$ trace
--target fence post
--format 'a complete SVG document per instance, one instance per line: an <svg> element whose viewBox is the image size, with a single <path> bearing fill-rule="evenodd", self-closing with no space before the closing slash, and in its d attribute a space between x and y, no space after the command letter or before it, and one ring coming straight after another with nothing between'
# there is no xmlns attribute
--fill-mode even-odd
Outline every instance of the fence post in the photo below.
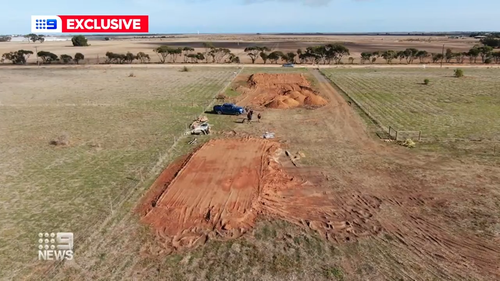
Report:
<svg viewBox="0 0 500 281"><path fill-rule="evenodd" d="M389 128L389 137L392 138L391 131L391 126L389 126L388 130Z"/></svg>
<svg viewBox="0 0 500 281"><path fill-rule="evenodd" d="M421 141L421 131L419 131L418 141Z"/></svg>
<svg viewBox="0 0 500 281"><path fill-rule="evenodd" d="M395 130L396 131L395 140L398 141L398 132L399 131Z"/></svg>

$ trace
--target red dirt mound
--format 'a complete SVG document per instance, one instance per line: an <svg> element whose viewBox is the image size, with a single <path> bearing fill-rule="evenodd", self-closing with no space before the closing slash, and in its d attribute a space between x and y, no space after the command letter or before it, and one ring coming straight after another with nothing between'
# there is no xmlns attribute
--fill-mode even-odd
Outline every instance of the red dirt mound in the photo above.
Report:
<svg viewBox="0 0 500 281"><path fill-rule="evenodd" d="M377 199L365 199L371 206L356 219L347 211L338 208L338 198L330 198L310 191L315 187L301 179L286 174L277 159L281 152L278 143L270 140L246 138L247 139L222 139L210 141L191 154L175 162L164 171L145 196L136 210L142 215L142 221L152 226L161 242L168 251L194 247L203 244L209 239L234 238L239 237L254 226L257 216L263 214L283 219L318 231L326 238L354 241L356 237L379 232L378 222L365 219L371 216L370 210L377 209L380 203ZM343 202L348 201L355 198L342 198Z"/></svg>
<svg viewBox="0 0 500 281"><path fill-rule="evenodd" d="M268 108L287 109L305 106L314 107L318 107L326 105L327 101L311 88L310 84L303 74L288 73L276 74L258 73L250 76L247 82L249 87L240 87L239 91L248 95L248 103L251 105L263 106Z"/></svg>

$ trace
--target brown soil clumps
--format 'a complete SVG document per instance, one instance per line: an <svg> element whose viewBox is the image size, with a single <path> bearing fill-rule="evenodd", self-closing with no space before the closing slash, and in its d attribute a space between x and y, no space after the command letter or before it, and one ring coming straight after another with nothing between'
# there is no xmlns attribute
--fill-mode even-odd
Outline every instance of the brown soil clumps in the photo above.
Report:
<svg viewBox="0 0 500 281"><path fill-rule="evenodd" d="M322 97L315 91L311 87L310 83L303 74L288 73L276 74L258 73L250 76L248 80L248 87L240 87L239 91L248 95L244 100L249 104L268 108L283 109L288 109L300 107L320 107L327 104L327 100Z"/></svg>
<svg viewBox="0 0 500 281"><path fill-rule="evenodd" d="M167 252L199 246L210 239L220 239L237 238L254 227L257 216L264 215L279 218L318 231L324 238L345 241L355 241L358 236L377 233L380 229L376 221L369 220L372 211L378 208L381 203L376 199L365 198L362 202L369 202L359 217L348 210L340 208L337 200L348 201L360 198L331 198L310 191L314 186L297 177L290 176L283 169L277 159L282 153L278 143L270 140L247 138L211 140L193 153L171 164L160 176L145 196L137 209L142 216L142 221L152 226Z"/></svg>

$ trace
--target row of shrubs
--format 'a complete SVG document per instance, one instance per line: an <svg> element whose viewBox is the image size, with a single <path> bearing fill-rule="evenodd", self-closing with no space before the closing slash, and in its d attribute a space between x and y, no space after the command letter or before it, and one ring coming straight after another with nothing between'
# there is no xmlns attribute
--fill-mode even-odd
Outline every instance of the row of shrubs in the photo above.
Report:
<svg viewBox="0 0 500 281"><path fill-rule="evenodd" d="M54 62L60 62L65 64L73 62L77 64L85 59L85 56L81 53L76 53L73 57L69 55L65 54L58 56L53 53L45 51L37 51L37 56L42 59L42 63L47 64ZM12 52L2 54L1 62L8 60L15 64L26 64L27 60L34 52L27 50L20 50Z"/></svg>

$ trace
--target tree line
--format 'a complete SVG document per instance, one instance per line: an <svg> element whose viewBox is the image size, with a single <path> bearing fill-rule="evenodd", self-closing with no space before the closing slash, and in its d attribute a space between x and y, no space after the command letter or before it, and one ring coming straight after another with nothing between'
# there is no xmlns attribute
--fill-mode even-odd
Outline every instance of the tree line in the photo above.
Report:
<svg viewBox="0 0 500 281"><path fill-rule="evenodd" d="M431 53L425 50L419 50L411 47L401 51L390 50L373 52L362 52L359 59L361 64L374 63L382 58L387 64L391 64L395 61L402 63L411 64L415 62L424 63L464 63L467 58L470 63L478 63L479 59L481 63L500 63L500 51L494 51L493 47L486 45L477 45L466 52L454 52L451 48L442 53ZM348 48L341 44L336 43L309 47L291 52L284 52L264 46L254 46L245 48L244 51L254 65L258 61L265 63L281 63L320 64L343 64L342 60L347 57L350 64L354 63L355 58L351 56ZM240 63L240 58L226 48L216 47L211 42L203 43L202 52L197 52L191 47L171 47L166 44L153 49L153 53L158 57L160 63L176 63L180 62L187 63ZM120 64L137 62L142 63L151 63L151 55L141 52L134 54L130 52L125 53L105 52L105 63L111 64L113 63ZM65 64L73 62L77 63L85 58L82 53L77 53L74 57L64 54L59 57L55 54L45 51L36 53L45 65L56 62ZM25 64L28 57L34 53L28 50L18 50L18 51L2 54L2 61L9 60L14 64ZM83 45L87 44L86 37L74 36L75 41Z"/></svg>
<svg viewBox="0 0 500 281"><path fill-rule="evenodd" d="M444 62L449 63L455 62L461 64L464 62L467 57L470 63L477 63L479 56L482 63L500 63L500 51L495 52L492 47L484 45L484 46L477 45L466 52L454 52L452 49L448 48L445 53L430 53L424 50L419 50L415 48L408 48L403 51L398 51L390 50L378 52L365 52L361 53L361 63L363 64L367 62L374 63L380 58L384 59L389 65L395 60L399 60L400 63L404 61L408 64L412 64L416 59L421 63L431 62L434 63Z"/></svg>
<svg viewBox="0 0 500 281"><path fill-rule="evenodd" d="M41 59L43 64L50 64L54 62L58 62L60 63L67 64L74 61L77 65L81 61L83 61L85 57L82 53L76 53L73 57L67 54L63 54L59 56L53 53L46 51L39 51L36 55ZM5 62L3 61L8 60L12 62L12 64L22 65L26 64L29 57L35 53L29 50L19 50L16 51L5 53L1 56L0 62Z"/></svg>

